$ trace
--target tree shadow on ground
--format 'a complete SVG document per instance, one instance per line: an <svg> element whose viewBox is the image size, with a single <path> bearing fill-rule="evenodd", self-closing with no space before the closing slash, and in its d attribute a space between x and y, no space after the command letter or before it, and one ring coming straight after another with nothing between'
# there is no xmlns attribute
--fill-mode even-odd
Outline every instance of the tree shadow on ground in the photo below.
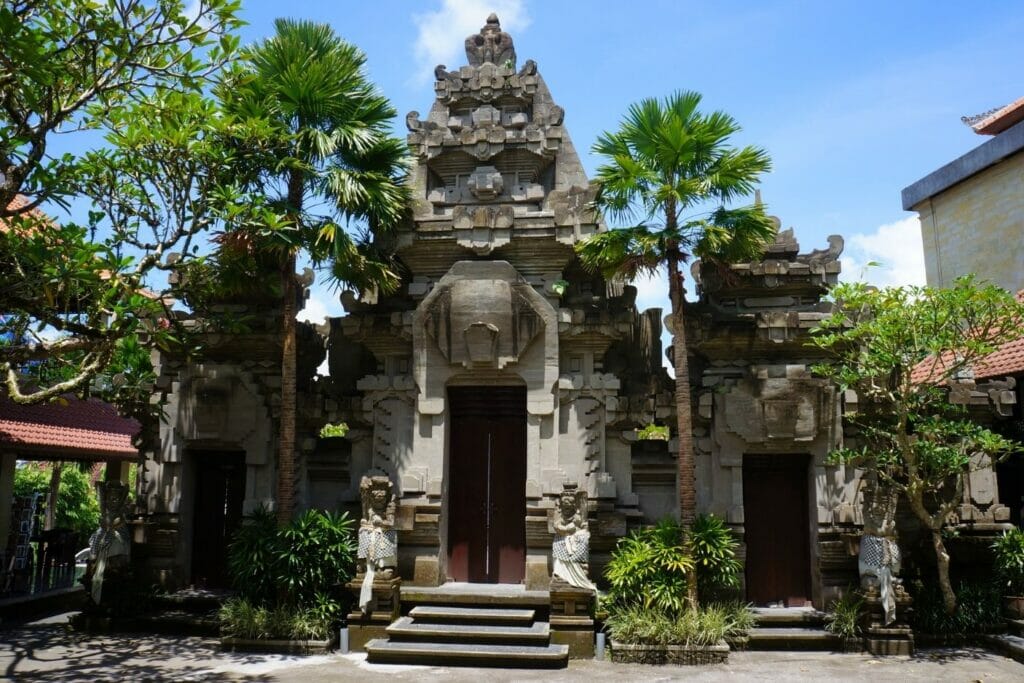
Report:
<svg viewBox="0 0 1024 683"><path fill-rule="evenodd" d="M911 662L936 663L941 665L950 664L956 661L972 660L977 661L994 661L1006 659L1004 655L980 646L948 646L944 647L926 648L918 649L910 660Z"/></svg>
<svg viewBox="0 0 1024 683"><path fill-rule="evenodd" d="M266 657L258 654L221 653L216 639L181 636L160 636L148 634L123 634L93 635L74 632L64 625L45 624L10 627L0 630L0 677L9 680L44 681L59 683L90 681L115 681L119 683L179 681L246 681L252 683L268 682L273 679L266 676L248 676L241 672L219 672L213 670L224 665L239 666L266 662Z"/></svg>

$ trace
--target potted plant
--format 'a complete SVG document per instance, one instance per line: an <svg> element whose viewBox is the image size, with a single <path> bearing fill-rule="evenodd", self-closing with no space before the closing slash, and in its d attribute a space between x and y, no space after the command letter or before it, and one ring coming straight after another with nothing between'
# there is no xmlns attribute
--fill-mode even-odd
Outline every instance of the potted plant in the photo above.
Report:
<svg viewBox="0 0 1024 683"><path fill-rule="evenodd" d="M1016 528L1004 532L993 542L992 547L994 553L996 569L1004 585L1003 601L1004 611L1007 617L1019 620L1024 619L1024 530Z"/></svg>
<svg viewBox="0 0 1024 683"><path fill-rule="evenodd" d="M726 527L713 518L701 518L694 526L693 557L684 551L680 526L676 521L666 520L654 527L635 532L621 541L613 552L605 573L611 588L601 606L608 611L604 625L611 637L611 661L656 664L709 664L727 662L730 640L741 642L752 624L752 614L747 606L736 603L715 603L689 609L686 603L686 573L695 565L705 594L715 594L713 589L731 587L741 567L735 556L736 541Z"/></svg>
<svg viewBox="0 0 1024 683"><path fill-rule="evenodd" d="M846 593L832 603L830 611L825 618L825 629L840 638L843 652L859 652L864 648L861 636L861 621L864 603L863 598L855 591L849 589Z"/></svg>

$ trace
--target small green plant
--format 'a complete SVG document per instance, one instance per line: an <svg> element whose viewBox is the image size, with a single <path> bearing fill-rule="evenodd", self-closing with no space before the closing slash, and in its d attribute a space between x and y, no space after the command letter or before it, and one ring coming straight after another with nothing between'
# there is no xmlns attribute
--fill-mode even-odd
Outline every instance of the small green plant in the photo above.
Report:
<svg viewBox="0 0 1024 683"><path fill-rule="evenodd" d="M1014 528L1001 534L992 544L996 569L1003 583L1005 595L1024 596L1024 531L1019 528Z"/></svg>
<svg viewBox="0 0 1024 683"><path fill-rule="evenodd" d="M861 633L860 621L864 603L863 599L856 591L848 590L838 599L833 602L829 613L825 616L826 630L844 639L852 639L858 637Z"/></svg>
<svg viewBox="0 0 1024 683"><path fill-rule="evenodd" d="M670 614L656 608L649 608L637 605L617 608L609 614L605 625L616 641L629 644L706 646L718 644L727 637L740 637L746 634L753 623L753 617L748 607L737 603L717 603L695 610L688 610L678 614Z"/></svg>
<svg viewBox="0 0 1024 683"><path fill-rule="evenodd" d="M346 436L349 430L348 424L341 422L340 423L334 424L329 423L324 425L321 429L319 433L320 438L338 438Z"/></svg>
<svg viewBox="0 0 1024 683"><path fill-rule="evenodd" d="M658 425L652 423L645 426L637 431L637 438L640 440L665 441L669 441L669 430L668 426Z"/></svg>
<svg viewBox="0 0 1024 683"><path fill-rule="evenodd" d="M337 605L324 597L324 603L308 608L298 608L286 605L279 605L272 607L258 605L243 597L232 597L223 604L218 614L223 635L246 639L274 639L325 640L331 636L333 623L338 611Z"/></svg>
<svg viewBox="0 0 1024 683"><path fill-rule="evenodd" d="M683 611L686 599L686 573L694 566L694 562L684 551L680 526L674 520L663 520L654 527L634 532L629 536L619 541L605 570L605 576L611 587L608 595L609 611L616 607L641 607L647 609L653 608L662 613L675 614Z"/></svg>

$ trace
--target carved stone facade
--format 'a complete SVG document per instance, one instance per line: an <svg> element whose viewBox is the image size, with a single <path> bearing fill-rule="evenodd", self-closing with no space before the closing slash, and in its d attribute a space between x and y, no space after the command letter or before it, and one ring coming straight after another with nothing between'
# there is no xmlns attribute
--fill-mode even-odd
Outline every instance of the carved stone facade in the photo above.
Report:
<svg viewBox="0 0 1024 683"><path fill-rule="evenodd" d="M436 69L435 99L425 119L414 111L406 119L416 162L411 175L412 216L398 231L394 248L407 273L400 289L390 295L343 293L346 314L317 329L300 324L297 506L347 510L361 518L360 478L371 471L390 484L395 507L381 518L397 539L397 565L375 597L382 626L397 605L397 586L436 586L449 580L524 583L528 589L552 590L552 556L557 508L566 483L577 484L575 528L589 532L589 579L599 583L611 549L632 529L678 513L676 439L643 440L638 431L651 423L675 428L672 381L663 367L661 310L637 311L635 289L584 271L573 252L575 242L606 228L590 207L594 196L557 106L534 61L517 68L513 40L493 18L466 42L468 66ZM840 395L809 369L822 358L806 343L810 329L830 311L823 296L838 279L842 239L833 235L824 249L801 254L792 230L784 230L759 261L732 265L726 272L695 264L699 301L688 306L699 509L723 517L743 542L748 601L824 606L858 578L853 539L863 523L857 470L826 463L828 451L844 442L843 406L857 397ZM164 584L216 583L217 575L203 556L222 551L202 541L208 498L229 518L274 503L280 373L279 323L271 310L254 316L245 335L209 334L200 359L164 354L157 359L158 387L167 415L147 455L136 560ZM971 476L960 518L975 524L997 524L1007 519L989 468ZM989 384L954 388L963 401L1010 406L1013 390ZM559 613L567 629L584 623L582 593L569 591ZM320 438L321 427L342 421L350 428L344 438ZM796 577L791 585L755 585L754 578L770 574ZM313 376L326 351L329 377ZM208 315L255 313L229 306Z"/></svg>

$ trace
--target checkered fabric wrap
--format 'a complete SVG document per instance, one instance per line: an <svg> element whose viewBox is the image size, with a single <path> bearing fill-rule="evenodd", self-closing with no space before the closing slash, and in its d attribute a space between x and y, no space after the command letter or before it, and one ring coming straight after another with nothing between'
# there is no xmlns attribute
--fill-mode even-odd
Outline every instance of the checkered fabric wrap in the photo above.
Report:
<svg viewBox="0 0 1024 683"><path fill-rule="evenodd" d="M553 558L564 562L585 563L589 562L589 532L585 531L578 531L570 536L556 536L553 542L552 551Z"/></svg>
<svg viewBox="0 0 1024 683"><path fill-rule="evenodd" d="M861 549L859 561L866 568L874 568L891 567L900 563L900 551L895 539L889 538L867 535L861 538Z"/></svg>
<svg viewBox="0 0 1024 683"><path fill-rule="evenodd" d="M393 557L397 554L397 530L378 530L360 529L358 538L357 558L375 561Z"/></svg>

